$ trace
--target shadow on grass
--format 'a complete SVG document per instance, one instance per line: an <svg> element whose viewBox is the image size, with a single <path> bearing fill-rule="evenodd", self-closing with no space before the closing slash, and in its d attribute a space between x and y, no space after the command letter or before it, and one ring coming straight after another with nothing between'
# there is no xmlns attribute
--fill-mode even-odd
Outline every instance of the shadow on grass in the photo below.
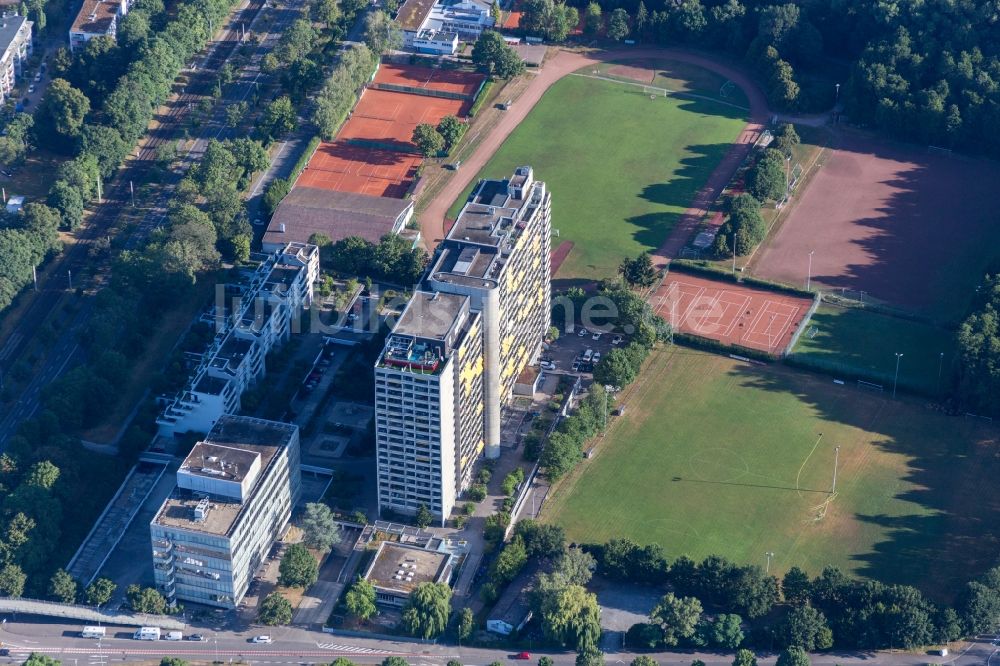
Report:
<svg viewBox="0 0 1000 666"><path fill-rule="evenodd" d="M965 582L996 564L1000 550L1000 526L995 519L1000 511L1000 488L995 481L1000 475L1000 429L981 421L943 415L918 404L900 402L842 387L779 367L739 366L730 372L742 387L791 394L810 407L821 418L875 434L870 445L881 452L898 456L900 490L893 496L901 515L857 512L853 519L882 528L882 536L869 551L853 555L857 573L883 582L915 585L936 601L949 602ZM841 457L842 481L849 482L850 462ZM886 489L873 487L867 492L878 493Z"/></svg>

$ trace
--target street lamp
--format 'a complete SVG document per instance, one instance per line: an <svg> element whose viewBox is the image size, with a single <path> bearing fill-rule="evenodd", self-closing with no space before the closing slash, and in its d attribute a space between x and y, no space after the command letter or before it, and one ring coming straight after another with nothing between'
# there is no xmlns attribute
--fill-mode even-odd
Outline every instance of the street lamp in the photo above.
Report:
<svg viewBox="0 0 1000 666"><path fill-rule="evenodd" d="M771 558L776 554L772 551L768 551L764 553L767 559L766 562L766 574L769 574L769 570L771 561Z"/></svg>
<svg viewBox="0 0 1000 666"><path fill-rule="evenodd" d="M808 257L808 264L807 279L806 290L809 291L811 286L811 268L813 255L816 250L810 250Z"/></svg>
<svg viewBox="0 0 1000 666"><path fill-rule="evenodd" d="M840 84L836 82L835 87L835 106L839 99L839 94Z"/></svg>
<svg viewBox="0 0 1000 666"><path fill-rule="evenodd" d="M900 360L903 357L903 353L895 353L896 359L896 368L894 377L893 392L893 399L897 398L896 397L896 392L898 380L898 374L899 370Z"/></svg>
<svg viewBox="0 0 1000 666"><path fill-rule="evenodd" d="M940 384L942 372L944 352L941 352L939 356L939 366L937 380L937 390L940 394ZM2 389L2 379L0 379L0 389Z"/></svg>

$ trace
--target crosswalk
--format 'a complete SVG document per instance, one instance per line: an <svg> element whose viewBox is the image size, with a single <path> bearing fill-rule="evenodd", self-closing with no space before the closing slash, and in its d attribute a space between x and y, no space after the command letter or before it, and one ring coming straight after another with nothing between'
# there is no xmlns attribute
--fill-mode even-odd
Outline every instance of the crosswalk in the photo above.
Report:
<svg viewBox="0 0 1000 666"><path fill-rule="evenodd" d="M389 654L388 651L360 646L329 643L316 643L317 647L321 649L343 652L362 654Z"/></svg>

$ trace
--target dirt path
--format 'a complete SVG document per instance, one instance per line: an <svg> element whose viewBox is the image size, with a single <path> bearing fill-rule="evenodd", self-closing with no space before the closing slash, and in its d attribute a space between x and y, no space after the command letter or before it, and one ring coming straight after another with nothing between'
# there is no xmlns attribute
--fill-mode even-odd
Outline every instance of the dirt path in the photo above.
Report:
<svg viewBox="0 0 1000 666"><path fill-rule="evenodd" d="M528 74L532 81L477 148L463 163L463 168L439 191L420 216L421 233L430 250L443 238L445 217L450 206L462 193L517 125L523 120L549 87L565 76L582 68L606 61L649 59L672 60L698 66L724 76L738 85L747 96L751 107L750 120L740 136L697 194L691 205L654 255L654 263L661 267L683 247L701 219L732 177L767 121L768 111L763 94L745 73L706 56L680 49L642 48L584 52L560 50L535 74Z"/></svg>

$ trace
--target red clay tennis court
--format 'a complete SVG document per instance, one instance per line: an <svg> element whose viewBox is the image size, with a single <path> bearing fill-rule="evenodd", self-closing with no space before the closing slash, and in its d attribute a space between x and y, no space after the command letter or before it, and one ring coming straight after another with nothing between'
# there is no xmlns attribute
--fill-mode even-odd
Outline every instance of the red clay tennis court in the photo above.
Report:
<svg viewBox="0 0 1000 666"><path fill-rule="evenodd" d="M412 149L411 138L415 127L421 123L436 124L447 115L464 116L468 103L461 100L427 97L403 93L367 89L363 93L350 118L342 128L337 138L343 140L358 139L406 144L401 149Z"/></svg>
<svg viewBox="0 0 1000 666"><path fill-rule="evenodd" d="M297 181L296 186L308 187L394 198L404 198L422 158L415 154L383 149L351 145L342 141L322 143Z"/></svg>
<svg viewBox="0 0 1000 666"><path fill-rule="evenodd" d="M714 281L685 273L671 272L651 299L653 309L678 331L716 340L724 343L763 351L780 356L788 347L794 334L804 323L813 301L809 298L773 292L731 283Z"/></svg>
<svg viewBox="0 0 1000 666"><path fill-rule="evenodd" d="M455 93L465 95L472 99L480 89L485 77L481 74L471 72L448 70L393 64L381 64L373 82L377 85L381 83Z"/></svg>

